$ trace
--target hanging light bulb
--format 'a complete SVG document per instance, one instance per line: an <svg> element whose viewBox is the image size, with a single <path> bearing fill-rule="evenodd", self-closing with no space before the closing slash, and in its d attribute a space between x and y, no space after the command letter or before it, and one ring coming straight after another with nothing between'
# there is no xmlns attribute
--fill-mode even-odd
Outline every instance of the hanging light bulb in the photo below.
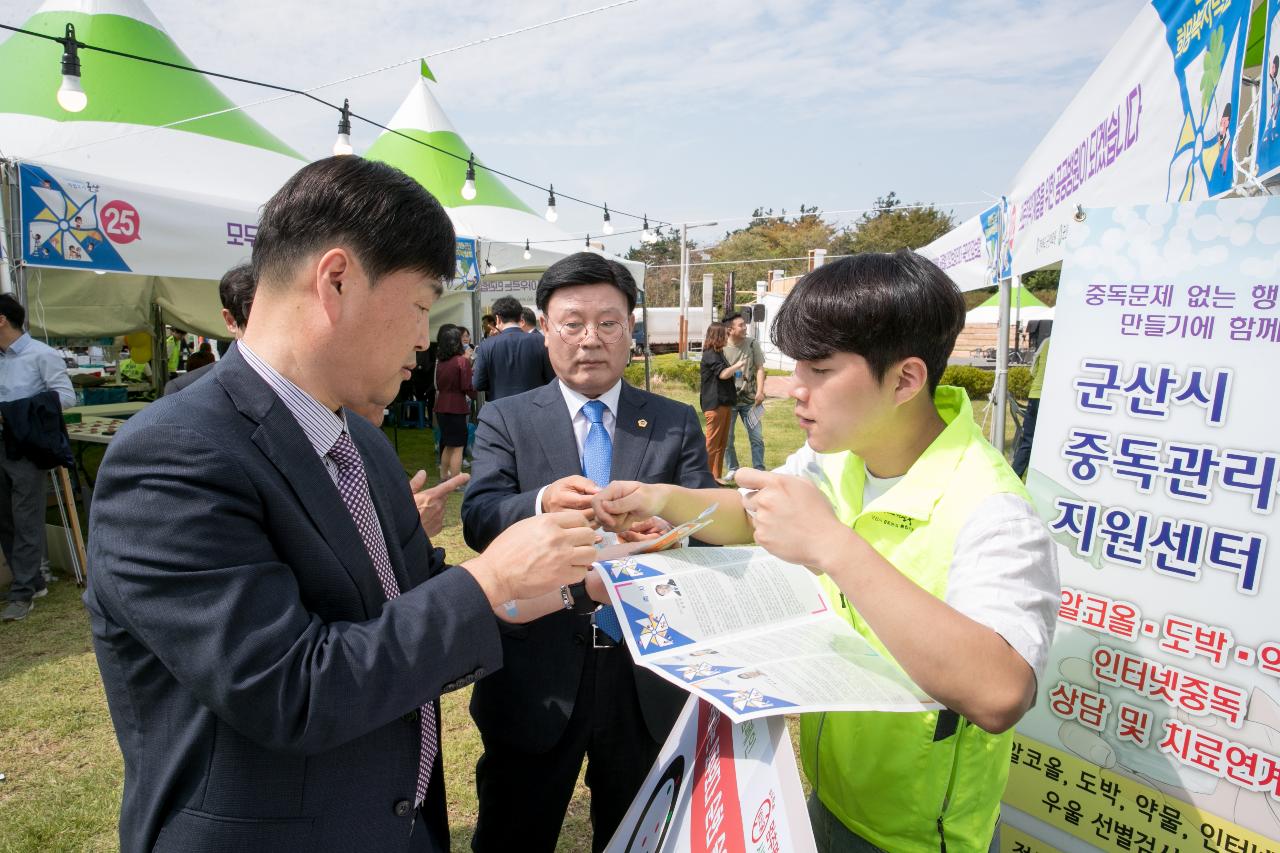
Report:
<svg viewBox="0 0 1280 853"><path fill-rule="evenodd" d="M585 246L589 251L591 248L590 236L588 232L585 239Z"/></svg>
<svg viewBox="0 0 1280 853"><path fill-rule="evenodd" d="M552 184L549 189L548 205L545 214L545 218L550 222L556 222L558 218L558 213L556 209L556 201L554 191L554 185Z"/></svg>
<svg viewBox="0 0 1280 853"><path fill-rule="evenodd" d="M643 219L643 225L640 239L642 243L649 244L655 242L655 240L650 230L646 214Z"/></svg>
<svg viewBox="0 0 1280 853"><path fill-rule="evenodd" d="M75 113L81 112L87 105L87 98L82 85L80 64L74 26L68 22L65 31L65 36L62 41L64 48L61 65L62 81L55 98L64 110Z"/></svg>
<svg viewBox="0 0 1280 853"><path fill-rule="evenodd" d="M614 228L611 222L611 218L607 203L604 206L603 223L602 230L605 235L609 235L614 232Z"/></svg>
<svg viewBox="0 0 1280 853"><path fill-rule="evenodd" d="M527 238L523 254L524 260L531 260L531 253L529 241Z"/></svg>
<svg viewBox="0 0 1280 853"><path fill-rule="evenodd" d="M486 258L485 263L485 270L486 274L492 274L496 272L496 268L488 258Z"/></svg>
<svg viewBox="0 0 1280 853"><path fill-rule="evenodd" d="M340 112L340 119L338 125L338 134L332 149L333 156L353 155L353 148L350 141L351 125L349 107L349 100L345 99Z"/></svg>
<svg viewBox="0 0 1280 853"><path fill-rule="evenodd" d="M473 152L469 157L465 180L461 190L461 194L462 198L469 201L475 199L477 194L475 184L475 175L476 177Z"/></svg>

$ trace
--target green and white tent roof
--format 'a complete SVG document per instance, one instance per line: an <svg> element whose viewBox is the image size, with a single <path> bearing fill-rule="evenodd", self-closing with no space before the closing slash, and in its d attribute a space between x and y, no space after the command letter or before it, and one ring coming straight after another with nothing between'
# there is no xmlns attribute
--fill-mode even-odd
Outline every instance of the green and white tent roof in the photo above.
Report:
<svg viewBox="0 0 1280 853"><path fill-rule="evenodd" d="M1021 287L1012 288L1010 314L1011 322L1015 318L1024 323L1031 320L1054 319L1054 309L1047 306L1029 291ZM999 293L998 291L980 305L969 311L966 316L966 324L999 323Z"/></svg>
<svg viewBox="0 0 1280 853"><path fill-rule="evenodd" d="M387 126L412 139L384 131L365 153L365 157L398 167L417 180L445 205L459 235L478 237L486 244L507 244L520 249L514 255L495 246L487 256L501 271L517 266L532 267L545 266L559 257L580 250L570 236L530 208L498 177L481 167L476 170L476 198L465 200L460 193L466 175L467 159L473 152L454 127L430 89L435 78L423 62L421 73ZM533 241L531 261L522 258L525 240ZM419 141L453 153L455 157L423 145ZM542 240L563 240L567 242L535 245Z"/></svg>
<svg viewBox="0 0 1280 853"><path fill-rule="evenodd" d="M0 78L9 82L0 89L0 149L5 156L155 187L166 187L194 194L261 203L305 162L302 156L243 112L206 76L81 49L82 82L89 103L81 113L67 113L54 98L61 81L61 45L16 33L0 44ZM193 64L142 0L47 0L21 26L60 37L68 23L74 24L79 41L181 64Z"/></svg>

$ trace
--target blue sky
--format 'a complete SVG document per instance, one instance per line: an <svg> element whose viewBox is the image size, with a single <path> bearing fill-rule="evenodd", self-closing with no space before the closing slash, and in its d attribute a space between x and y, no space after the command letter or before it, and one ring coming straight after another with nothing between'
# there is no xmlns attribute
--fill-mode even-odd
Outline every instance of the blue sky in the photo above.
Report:
<svg viewBox="0 0 1280 853"><path fill-rule="evenodd" d="M493 166L625 210L673 221L720 218L722 227L701 231L703 239L717 237L760 205L796 210L802 202L830 210L866 207L891 189L909 201L972 202L1000 192L1143 4L1135 0L1083 0L1049 3L960 0L948 3L639 0L631 5L432 59L439 83L434 92L464 138ZM372 0L359 4L290 0L191 4L185 0L149 0L150 7L197 66L307 87L606 3L602 0L457 4ZM297 97L249 112L309 157L329 153L337 115ZM319 92L331 100L351 99L353 109L387 121L418 74L415 63ZM558 225L571 232L599 229L599 212L565 202ZM226 92L241 103L269 96L262 90L226 84ZM377 131L358 124L352 137L358 153L371 143ZM546 197L516 188L538 211ZM2 16L21 21L34 5ZM981 208L955 206L961 219ZM619 252L635 237L609 242Z"/></svg>

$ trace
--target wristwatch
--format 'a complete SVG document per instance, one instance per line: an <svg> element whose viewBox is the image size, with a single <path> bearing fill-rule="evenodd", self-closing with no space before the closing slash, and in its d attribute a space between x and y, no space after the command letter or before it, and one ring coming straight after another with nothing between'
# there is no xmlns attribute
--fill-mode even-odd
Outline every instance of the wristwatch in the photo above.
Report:
<svg viewBox="0 0 1280 853"><path fill-rule="evenodd" d="M584 580L562 588L562 597L567 594L566 609L570 609L575 613L581 615L588 615L594 612L600 605L587 592Z"/></svg>

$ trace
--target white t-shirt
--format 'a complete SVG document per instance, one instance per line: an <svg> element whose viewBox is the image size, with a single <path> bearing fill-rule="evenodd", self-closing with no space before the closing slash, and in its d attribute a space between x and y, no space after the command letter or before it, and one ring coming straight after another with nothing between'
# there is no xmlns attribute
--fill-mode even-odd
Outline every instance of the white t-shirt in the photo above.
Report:
<svg viewBox="0 0 1280 853"><path fill-rule="evenodd" d="M1045 525L1032 506L1020 496L1006 493L993 495L976 504L958 534L948 576L945 603L974 620L994 630L1032 667L1038 683L1043 675L1053 637L1060 600L1060 588L1055 547ZM774 472L803 477L819 484L825 480L816 452L806 443ZM874 478L867 472L863 506L868 507L902 478Z"/></svg>

